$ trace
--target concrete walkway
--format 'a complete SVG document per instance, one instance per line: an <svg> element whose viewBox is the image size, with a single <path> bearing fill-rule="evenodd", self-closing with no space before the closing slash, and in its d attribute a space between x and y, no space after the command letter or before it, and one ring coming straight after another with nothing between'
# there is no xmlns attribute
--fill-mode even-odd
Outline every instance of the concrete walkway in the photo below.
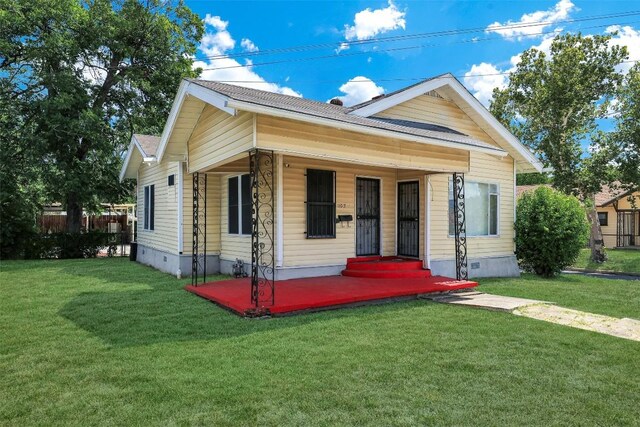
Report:
<svg viewBox="0 0 640 427"><path fill-rule="evenodd" d="M613 336L632 340L640 342L640 320L626 318L622 319L559 307L550 302L504 296L494 295L473 291L466 291L457 293L441 295L425 295L424 298L443 303L469 306L512 313L516 315L586 330L607 334Z"/></svg>

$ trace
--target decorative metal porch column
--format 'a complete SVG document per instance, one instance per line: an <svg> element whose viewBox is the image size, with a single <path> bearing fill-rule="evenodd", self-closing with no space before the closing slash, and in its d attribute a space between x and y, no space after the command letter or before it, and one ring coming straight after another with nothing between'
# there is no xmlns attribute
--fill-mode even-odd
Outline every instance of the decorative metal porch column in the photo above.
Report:
<svg viewBox="0 0 640 427"><path fill-rule="evenodd" d="M191 281L192 285L198 285L200 277L202 277L202 283L206 283L206 235L207 223L206 225L207 212L206 205L207 199L206 195L207 191L207 174L197 172L193 174L193 231L192 254L192 268Z"/></svg>
<svg viewBox="0 0 640 427"><path fill-rule="evenodd" d="M460 173L453 173L453 201L454 217L456 265L456 280L468 280L467 255L466 226L465 209L465 201L464 174Z"/></svg>
<svg viewBox="0 0 640 427"><path fill-rule="evenodd" d="M250 164L250 180L252 199L252 244L251 301L258 313L275 303L275 248L274 244L275 234L275 203L274 190L275 186L274 175L274 155L272 151L256 149L250 152L249 160Z"/></svg>

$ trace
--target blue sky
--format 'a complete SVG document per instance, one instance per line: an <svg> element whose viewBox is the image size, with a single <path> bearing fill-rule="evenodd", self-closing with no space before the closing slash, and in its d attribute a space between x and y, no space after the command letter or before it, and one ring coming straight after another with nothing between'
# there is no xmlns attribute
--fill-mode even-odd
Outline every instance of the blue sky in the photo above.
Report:
<svg viewBox="0 0 640 427"><path fill-rule="evenodd" d="M583 20L592 17L640 10L640 3L633 1L591 1L569 0L545 1L350 1L346 2L282 1L208 1L186 0L188 6L205 20L207 32L196 57L198 66L205 68L202 78L222 81L324 101L341 96L347 105L366 100L380 93L387 93L414 83L419 79L447 72L454 73L484 104L488 103L492 88L506 84L508 76L495 74L508 72L517 62L517 54L532 46L547 49L554 32L581 31L586 34L599 34L616 29L620 31L613 43L628 45L631 59L640 59L640 14L603 19ZM420 34L463 29L477 29L466 34L455 34L436 37L414 36ZM317 48L269 54L270 50L320 44ZM383 37L397 37L392 41L371 41ZM265 62L278 62L270 65L257 65ZM543 20L545 25L530 25ZM253 62L253 67L242 67Z"/></svg>

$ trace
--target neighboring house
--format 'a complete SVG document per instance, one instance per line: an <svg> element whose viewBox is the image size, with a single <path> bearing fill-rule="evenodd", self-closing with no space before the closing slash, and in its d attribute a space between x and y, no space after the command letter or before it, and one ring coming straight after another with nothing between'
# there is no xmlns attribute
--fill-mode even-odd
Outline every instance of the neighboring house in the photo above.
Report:
<svg viewBox="0 0 640 427"><path fill-rule="evenodd" d="M599 193L595 194L595 202L603 236L605 246L609 248L640 246L640 191L626 190L617 189L604 185ZM538 187L538 185L522 185L517 187L517 193L518 197L525 192L531 191Z"/></svg>
<svg viewBox="0 0 640 427"><path fill-rule="evenodd" d="M519 275L514 252L515 175L519 172L541 172L542 166L528 150L486 110L451 74L445 74L350 108L211 81L183 80L161 137L134 135L120 177L138 179L138 261L173 274L188 275L206 262L207 271L230 273L237 258L251 266L252 256L266 269L275 269L275 279L340 274L348 258L360 256L401 256L421 259L433 273L454 277L468 268L470 277ZM456 232L466 211L466 235ZM454 188L459 200L453 203Z"/></svg>

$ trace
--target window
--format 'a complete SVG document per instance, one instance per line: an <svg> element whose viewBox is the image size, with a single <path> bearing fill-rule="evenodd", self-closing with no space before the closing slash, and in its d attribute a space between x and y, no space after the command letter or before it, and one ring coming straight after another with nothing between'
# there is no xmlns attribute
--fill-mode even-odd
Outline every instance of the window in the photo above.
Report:
<svg viewBox="0 0 640 427"><path fill-rule="evenodd" d="M598 217L600 225L601 226L607 226L608 224L608 212L598 212Z"/></svg>
<svg viewBox="0 0 640 427"><path fill-rule="evenodd" d="M498 185L494 184L482 183L467 181L465 184L465 209L466 231L467 236L497 236L499 228L498 218L499 202L499 192ZM454 235L455 231L454 215L453 184L452 180L449 180L449 235Z"/></svg>
<svg viewBox="0 0 640 427"><path fill-rule="evenodd" d="M168 176L168 186L174 186L175 184L175 174L172 174Z"/></svg>
<svg viewBox="0 0 640 427"><path fill-rule="evenodd" d="M251 198L250 177L249 173L244 175L232 177L228 179L228 234L238 234L247 235L251 234L252 224L252 213Z"/></svg>
<svg viewBox="0 0 640 427"><path fill-rule="evenodd" d="M144 221L144 230L154 230L154 219L155 189L155 185L149 185L144 187Z"/></svg>
<svg viewBox="0 0 640 427"><path fill-rule="evenodd" d="M335 203L335 172L333 171L308 169L306 175L306 184L307 238L335 238L336 234L335 227L336 204Z"/></svg>

